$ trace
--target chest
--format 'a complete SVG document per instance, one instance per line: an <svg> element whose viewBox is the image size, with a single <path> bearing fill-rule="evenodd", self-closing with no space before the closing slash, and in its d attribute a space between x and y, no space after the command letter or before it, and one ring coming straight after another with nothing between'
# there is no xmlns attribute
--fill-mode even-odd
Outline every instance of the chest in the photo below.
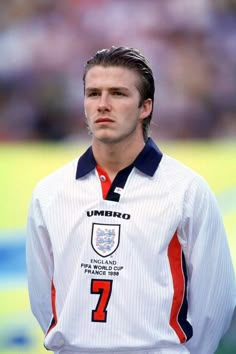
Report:
<svg viewBox="0 0 236 354"><path fill-rule="evenodd" d="M54 198L46 214L46 223L51 240L55 256L66 256L76 249L80 256L87 254L89 258L97 256L104 258L127 254L131 251L139 256L152 257L166 253L169 243L177 229L181 218L181 210L182 196L166 188L160 183L147 179L137 178L128 180L124 188L120 189L116 186L120 194L119 201L114 201L103 199L100 181L96 179L89 181L81 181L70 190L63 191Z"/></svg>

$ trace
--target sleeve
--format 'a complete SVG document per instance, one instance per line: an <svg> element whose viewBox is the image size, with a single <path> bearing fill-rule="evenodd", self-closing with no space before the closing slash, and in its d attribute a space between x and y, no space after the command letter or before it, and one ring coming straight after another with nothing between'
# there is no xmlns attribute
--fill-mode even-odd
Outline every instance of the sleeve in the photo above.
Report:
<svg viewBox="0 0 236 354"><path fill-rule="evenodd" d="M27 223L26 252L27 275L28 279L28 287L31 309L33 313L40 325L44 333L46 333L51 321L52 317L51 294L51 290L53 274L53 262L52 249L49 236L43 218L39 202L33 197L30 204Z"/></svg>
<svg viewBox="0 0 236 354"><path fill-rule="evenodd" d="M191 354L200 354L198 353L210 354L214 353L218 346L221 338L225 333L229 327L234 312L236 296L235 276L223 222L218 205L213 194L210 190L206 182L201 180L195 181L188 191L184 206L184 213L182 229L183 236L186 241L185 253L188 270L188 295L189 317L190 322L193 328L193 337L185 344Z"/></svg>

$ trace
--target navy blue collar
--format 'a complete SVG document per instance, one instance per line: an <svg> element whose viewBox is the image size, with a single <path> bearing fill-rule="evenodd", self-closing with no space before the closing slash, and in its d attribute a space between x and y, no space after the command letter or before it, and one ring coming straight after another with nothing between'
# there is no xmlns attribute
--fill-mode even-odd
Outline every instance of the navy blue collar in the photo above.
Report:
<svg viewBox="0 0 236 354"><path fill-rule="evenodd" d="M132 165L134 166L143 173L149 176L153 176L158 167L163 155L154 142L150 137L148 139L143 149L139 154L135 160ZM91 145L84 154L79 158L77 168L76 175L76 179L80 178L86 175L93 170L96 166L96 161L93 154Z"/></svg>

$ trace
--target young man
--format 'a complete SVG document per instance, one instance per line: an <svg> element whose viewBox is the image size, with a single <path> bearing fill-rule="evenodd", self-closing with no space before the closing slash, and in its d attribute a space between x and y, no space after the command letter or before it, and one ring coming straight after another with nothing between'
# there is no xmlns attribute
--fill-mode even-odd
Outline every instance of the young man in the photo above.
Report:
<svg viewBox="0 0 236 354"><path fill-rule="evenodd" d="M41 181L34 190L28 218L27 259L29 292L32 310L45 334L45 348L61 354L90 353L167 353L212 354L216 349L220 339L229 326L235 305L235 279L222 219L214 197L203 178L159 150L147 133L152 115L154 95L154 81L152 71L147 61L138 51L131 48L113 47L98 52L87 62L84 73L85 113L89 129L92 134L92 146L77 160L73 161Z"/></svg>

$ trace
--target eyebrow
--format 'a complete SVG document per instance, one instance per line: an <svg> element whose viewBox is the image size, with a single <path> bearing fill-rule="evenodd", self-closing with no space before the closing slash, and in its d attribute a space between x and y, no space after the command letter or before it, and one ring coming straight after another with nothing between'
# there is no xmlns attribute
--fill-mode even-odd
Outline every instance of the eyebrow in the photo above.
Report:
<svg viewBox="0 0 236 354"><path fill-rule="evenodd" d="M110 87L109 86L108 91L117 91L115 90L129 92L129 89L126 87L120 86L116 86L118 87ZM102 89L98 87L87 87L85 90L85 92L98 91L99 91Z"/></svg>

